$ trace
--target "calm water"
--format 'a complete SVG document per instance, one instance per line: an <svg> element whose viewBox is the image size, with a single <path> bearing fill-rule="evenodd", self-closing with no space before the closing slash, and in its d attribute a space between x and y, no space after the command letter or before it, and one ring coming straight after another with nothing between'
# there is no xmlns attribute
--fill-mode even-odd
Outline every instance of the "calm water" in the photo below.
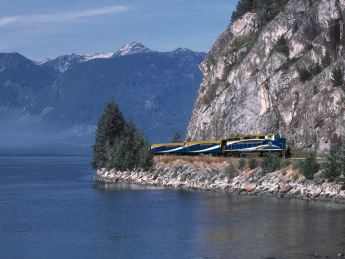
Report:
<svg viewBox="0 0 345 259"><path fill-rule="evenodd" d="M314 202L266 197L240 196L200 191L188 191L138 186L134 185L97 183L92 180L95 171L91 169L89 158L63 157L37 158L39 157L11 158L0 158L0 258L269 258L315 258L315 252L322 258L337 258L337 253L345 253L345 206L324 202Z"/></svg>

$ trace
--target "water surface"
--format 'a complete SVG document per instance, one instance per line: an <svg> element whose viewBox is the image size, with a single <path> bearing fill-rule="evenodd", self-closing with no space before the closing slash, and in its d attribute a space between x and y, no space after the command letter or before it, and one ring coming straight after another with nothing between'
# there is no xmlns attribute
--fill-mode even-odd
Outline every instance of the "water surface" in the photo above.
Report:
<svg viewBox="0 0 345 259"><path fill-rule="evenodd" d="M0 161L0 258L270 258L315 258L315 252L321 258L337 258L337 253L345 253L345 205L316 201L306 201L295 199L234 195L201 191L188 191L157 187L152 187L124 184L112 184L95 182L91 179L95 173L91 168L88 157L1 157Z"/></svg>

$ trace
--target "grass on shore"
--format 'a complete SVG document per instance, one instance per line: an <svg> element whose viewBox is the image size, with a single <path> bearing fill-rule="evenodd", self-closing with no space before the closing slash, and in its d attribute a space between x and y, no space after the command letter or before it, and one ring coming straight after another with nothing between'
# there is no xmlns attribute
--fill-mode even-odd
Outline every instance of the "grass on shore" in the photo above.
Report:
<svg viewBox="0 0 345 259"><path fill-rule="evenodd" d="M246 162L243 167L239 166L239 159L237 158L224 157L202 156L186 156L170 155L166 156L162 155L163 156L155 156L154 159L156 164L165 165L187 164L191 164L200 167L209 166L218 168L223 169L228 166L230 161L238 168L238 173L244 175L242 176L247 176L257 168L251 169L249 167L249 158L244 158ZM283 165L280 170L282 173L281 177L286 178L290 176L296 176L296 179L299 180L306 178L300 174L299 174L298 170L297 161L293 161L288 165L284 167ZM258 167L263 159L262 157L256 157Z"/></svg>

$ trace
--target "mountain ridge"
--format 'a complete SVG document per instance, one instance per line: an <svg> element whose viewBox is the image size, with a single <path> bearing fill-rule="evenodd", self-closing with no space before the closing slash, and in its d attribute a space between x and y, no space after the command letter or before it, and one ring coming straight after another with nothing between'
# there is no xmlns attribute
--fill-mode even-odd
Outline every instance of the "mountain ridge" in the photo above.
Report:
<svg viewBox="0 0 345 259"><path fill-rule="evenodd" d="M192 107L196 92L201 79L201 72L198 67L206 54L181 48L170 52L145 51L140 53L133 53L114 57L96 58L83 62L75 62L62 72L54 67L54 63L46 63L39 65L19 54L0 54L0 89L4 94L0 96L0 139L0 154L6 153L10 145L12 150L21 146L28 150L30 145L35 144L33 140L37 139L37 152L41 149L53 154L53 146L65 153L78 154L81 149L90 153L97 122L103 107L112 94L126 117L131 114L137 126L145 131L152 142L169 142L176 130L184 133L191 115ZM15 145L8 140L17 138ZM44 135L44 140L38 137ZM6 148L1 145L6 142Z"/></svg>

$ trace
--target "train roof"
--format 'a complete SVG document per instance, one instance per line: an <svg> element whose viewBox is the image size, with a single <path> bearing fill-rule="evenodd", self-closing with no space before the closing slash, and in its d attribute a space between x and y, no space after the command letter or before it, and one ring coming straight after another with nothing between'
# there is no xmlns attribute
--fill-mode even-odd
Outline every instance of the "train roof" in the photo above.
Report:
<svg viewBox="0 0 345 259"><path fill-rule="evenodd" d="M166 146L182 146L185 144L183 143L162 143L160 144L152 144L151 147Z"/></svg>
<svg viewBox="0 0 345 259"><path fill-rule="evenodd" d="M246 135L236 136L228 137L227 140L232 140L237 139L235 140L251 139L257 139L264 138L266 136L272 136L276 134L277 133L272 133L268 134L258 134Z"/></svg>
<svg viewBox="0 0 345 259"><path fill-rule="evenodd" d="M186 142L185 145L190 145L201 144L216 143L218 144L222 142L222 140L208 140L206 141L198 141L190 142Z"/></svg>

